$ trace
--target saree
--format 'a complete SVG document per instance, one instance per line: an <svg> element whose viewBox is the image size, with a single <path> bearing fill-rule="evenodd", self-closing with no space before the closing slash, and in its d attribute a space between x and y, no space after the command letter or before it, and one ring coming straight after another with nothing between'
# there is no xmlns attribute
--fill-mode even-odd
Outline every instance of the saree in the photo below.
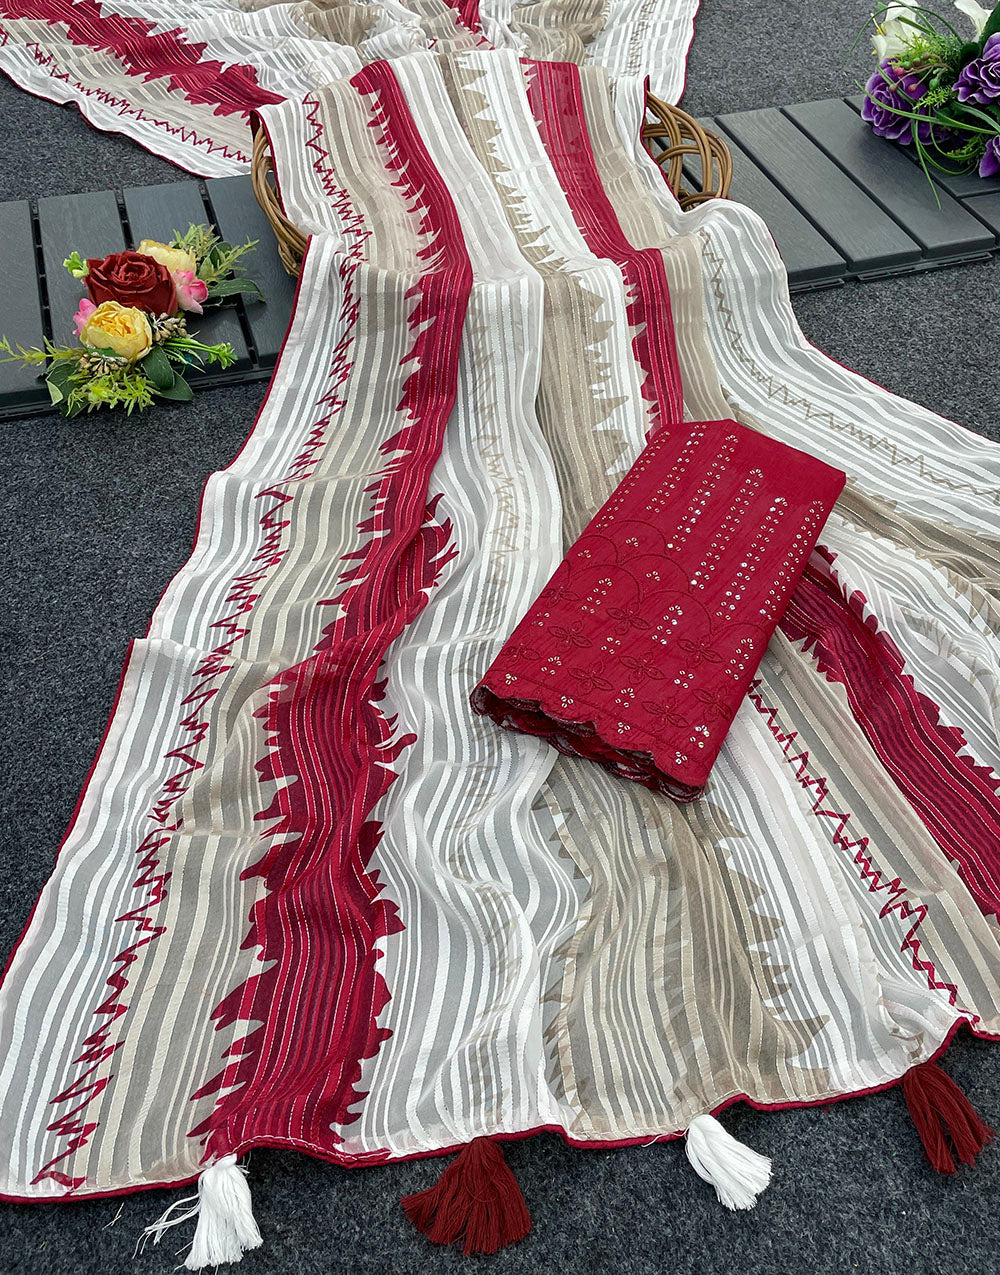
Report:
<svg viewBox="0 0 1000 1275"><path fill-rule="evenodd" d="M551 1129L579 1147L618 1147L685 1135L689 1160L731 1208L752 1205L768 1170L711 1118L738 1100L762 1109L823 1102L900 1083L940 1168L952 1155L935 1121L948 1106L955 1152L970 1160L986 1140L931 1064L961 1025L985 1037L1000 1034L1000 759L996 446L843 370L807 344L793 321L782 264L763 222L738 205L716 201L682 214L640 139L645 79L596 64L523 58L520 49L444 41L242 105L267 130L286 214L310 236L286 341L259 417L238 457L206 483L195 549L129 652L107 733L59 856L0 986L0 1193L16 1200L75 1198L199 1180L199 1201L152 1231L199 1212L189 1267L236 1258L260 1241L237 1158L254 1146L288 1147L351 1167L462 1149L433 1197L408 1201L410 1216L432 1238L490 1251L528 1225L496 1151L502 1138ZM683 805L474 715L468 697L565 554L659 427L729 418L849 475L696 802ZM174 139L207 172L222 156Z"/></svg>

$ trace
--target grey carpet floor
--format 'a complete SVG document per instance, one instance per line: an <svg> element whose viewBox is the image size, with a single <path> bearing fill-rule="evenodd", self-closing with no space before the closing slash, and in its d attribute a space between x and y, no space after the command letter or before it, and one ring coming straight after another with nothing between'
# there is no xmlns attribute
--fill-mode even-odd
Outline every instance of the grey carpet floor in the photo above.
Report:
<svg viewBox="0 0 1000 1275"><path fill-rule="evenodd" d="M5 425L0 482L6 544L0 569L2 662L6 686L0 772L5 776L0 867L0 950L11 948L45 879L103 729L129 638L145 631L150 611L189 552L203 479L233 456L251 425L264 388L259 385L207 392L191 404L136 421L110 415L69 423L49 416ZM763 1115L735 1107L725 1117L731 1132L774 1158L774 1183L752 1213L729 1215L688 1168L679 1144L610 1153L570 1150L554 1135L509 1144L507 1154L531 1208L535 1228L526 1242L474 1266L494 1273L559 1272L756 1275L843 1272L871 1275L983 1275L996 1269L1000 1147L986 1152L977 1167L945 1180L929 1171L898 1091L820 1108ZM902 280L860 284L797 298L795 309L807 337L846 365L980 432L1000 440L997 367L1000 362L1000 260ZM289 1152L259 1151L252 1156L252 1190L266 1245L243 1260L246 1275L442 1271L470 1267L460 1253L433 1248L411 1230L396 1199L437 1179L439 1160L349 1172ZM847 71L839 64L869 6L865 0L704 0L690 60L686 107L697 115L845 95L866 64L859 56ZM27 97L2 80L0 102L5 163L0 166L0 200L185 178L184 174L119 137L93 132L76 112ZM177 1196L155 1190L125 1199L63 1205L0 1205L0 1271L5 1275L97 1275L131 1269L135 1236ZM949 1052L947 1066L984 1115L1000 1122L1000 1049L961 1037ZM155 1275L176 1268L182 1235L146 1250L134 1269Z"/></svg>

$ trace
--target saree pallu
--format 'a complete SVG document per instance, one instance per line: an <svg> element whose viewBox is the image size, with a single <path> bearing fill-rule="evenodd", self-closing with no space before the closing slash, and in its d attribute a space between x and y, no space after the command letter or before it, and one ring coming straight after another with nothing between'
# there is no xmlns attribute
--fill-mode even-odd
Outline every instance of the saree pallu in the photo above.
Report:
<svg viewBox="0 0 1000 1275"><path fill-rule="evenodd" d="M248 113L262 106L300 97L373 61L403 57L420 50L508 49L529 57L603 66L616 75L653 74L652 90L670 102L680 98L699 0L314 0L31 0L0 0L0 69L22 88L55 102L75 105L96 128L127 134L149 150L201 176L221 176L249 171L251 147Z"/></svg>
<svg viewBox="0 0 1000 1275"><path fill-rule="evenodd" d="M71 829L0 990L0 1190L18 1199L76 1197L191 1180L206 1165L256 1146L292 1147L347 1166L431 1153L486 1137L552 1128L576 1145L622 1145L675 1135L739 1098L761 1107L818 1102L891 1084L936 1054L960 1023L988 1036L1000 1030L999 905L997 448L835 366L805 343L792 322L781 264L763 225L743 208L715 204L681 215L639 139L643 82L565 63L522 62L514 52L468 51L379 62L298 100L262 108L288 216L312 233L288 338L262 412L240 456L207 484L196 547L129 656L115 713ZM852 474L730 729L703 798L685 807L473 716L467 697L562 557L663 420L733 418Z"/></svg>

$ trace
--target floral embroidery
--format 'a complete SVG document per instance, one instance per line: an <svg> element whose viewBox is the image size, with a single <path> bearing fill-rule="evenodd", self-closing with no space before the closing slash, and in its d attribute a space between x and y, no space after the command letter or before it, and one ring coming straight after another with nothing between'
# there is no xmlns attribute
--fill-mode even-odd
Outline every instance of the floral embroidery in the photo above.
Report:
<svg viewBox="0 0 1000 1275"><path fill-rule="evenodd" d="M661 428L601 512L581 536L472 697L474 707L578 755L592 757L616 773L683 800L698 796L775 625L844 480L843 475L813 458L729 421ZM513 671L519 679L516 692L505 690L504 676Z"/></svg>
<svg viewBox="0 0 1000 1275"><path fill-rule="evenodd" d="M579 600L579 595L569 588L567 584L561 584L552 583L542 590L539 596L540 600L564 602L572 602Z"/></svg>
<svg viewBox="0 0 1000 1275"><path fill-rule="evenodd" d="M690 662L696 667L703 662L716 663L721 662L722 656L714 650L708 638L691 639L687 638L679 638L678 645L690 658Z"/></svg>
<svg viewBox="0 0 1000 1275"><path fill-rule="evenodd" d="M582 621L578 621L568 628L561 626L553 626L550 630L551 635L567 647L574 646L582 648L592 646L591 640L582 633Z"/></svg>
<svg viewBox="0 0 1000 1275"><path fill-rule="evenodd" d="M609 691L613 689L613 684L603 676L603 666L599 663L587 670L573 669L569 670L571 676L583 684L587 690L605 690Z"/></svg>
<svg viewBox="0 0 1000 1275"><path fill-rule="evenodd" d="M621 656L621 664L637 675L653 680L660 680L665 676L658 664L648 655L644 654L639 656Z"/></svg>
<svg viewBox="0 0 1000 1275"><path fill-rule="evenodd" d="M719 717L730 721L734 715L734 710L725 697L722 690L709 690L700 688L693 691L694 696L704 707L705 715L709 717Z"/></svg>
<svg viewBox="0 0 1000 1275"><path fill-rule="evenodd" d="M652 701L644 701L641 706L650 716L658 722L667 724L676 727L682 727L687 725L687 718L678 711L676 698L672 698L664 702Z"/></svg>

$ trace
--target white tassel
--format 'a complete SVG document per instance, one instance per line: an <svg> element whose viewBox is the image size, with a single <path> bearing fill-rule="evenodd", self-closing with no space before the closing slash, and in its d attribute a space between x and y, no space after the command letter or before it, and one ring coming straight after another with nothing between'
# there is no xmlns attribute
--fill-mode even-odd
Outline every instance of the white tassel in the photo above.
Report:
<svg viewBox="0 0 1000 1275"><path fill-rule="evenodd" d="M717 1119L709 1115L698 1115L691 1123L685 1139L686 1154L696 1173L713 1187L721 1203L729 1209L749 1209L755 1205L759 1194L763 1192L769 1184L771 1176L771 1162L769 1158L750 1149L729 1134Z"/></svg>
<svg viewBox="0 0 1000 1275"><path fill-rule="evenodd" d="M194 1239L184 1264L189 1271L241 1260L244 1252L261 1245L262 1239L252 1212L250 1191L246 1179L246 1169L238 1164L236 1155L227 1155L205 1168L198 1179L198 1195L184 1198L171 1205L159 1220L145 1229L143 1238L151 1236L157 1244L167 1230L197 1216Z"/></svg>

